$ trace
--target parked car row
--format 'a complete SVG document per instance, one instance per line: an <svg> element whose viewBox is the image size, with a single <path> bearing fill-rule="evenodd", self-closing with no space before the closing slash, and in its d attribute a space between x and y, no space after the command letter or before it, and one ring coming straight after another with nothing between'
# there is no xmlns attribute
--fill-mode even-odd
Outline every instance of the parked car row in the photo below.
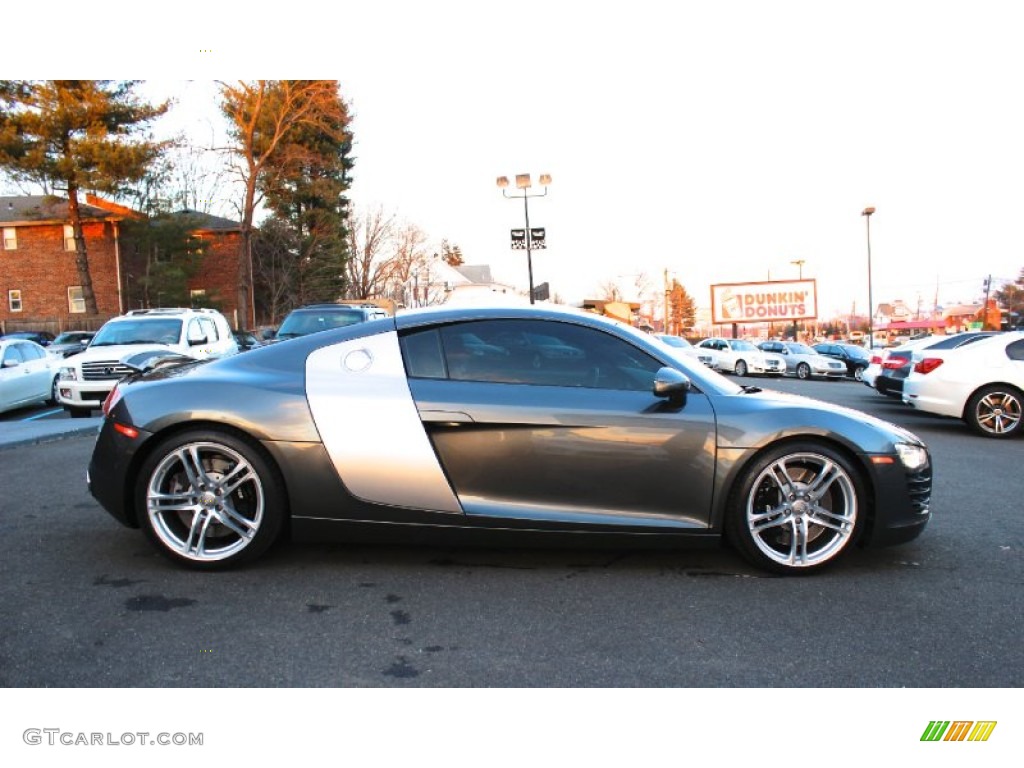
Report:
<svg viewBox="0 0 1024 768"><path fill-rule="evenodd" d="M1007 438L1024 432L1024 332L971 331L958 334L917 339L900 347L877 351L862 381L881 394L898 399L918 410L962 420L980 435L995 438Z"/></svg>

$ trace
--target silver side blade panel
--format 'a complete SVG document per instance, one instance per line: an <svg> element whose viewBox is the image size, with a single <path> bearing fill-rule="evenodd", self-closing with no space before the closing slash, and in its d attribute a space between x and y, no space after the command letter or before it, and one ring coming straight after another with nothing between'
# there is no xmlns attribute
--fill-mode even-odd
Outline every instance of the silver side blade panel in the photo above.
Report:
<svg viewBox="0 0 1024 768"><path fill-rule="evenodd" d="M407 383L397 333L391 331L319 349L308 357L306 365L307 395L313 417L326 449L343 483L354 496L369 502L404 507L456 513L463 511L442 469L424 428Z"/></svg>

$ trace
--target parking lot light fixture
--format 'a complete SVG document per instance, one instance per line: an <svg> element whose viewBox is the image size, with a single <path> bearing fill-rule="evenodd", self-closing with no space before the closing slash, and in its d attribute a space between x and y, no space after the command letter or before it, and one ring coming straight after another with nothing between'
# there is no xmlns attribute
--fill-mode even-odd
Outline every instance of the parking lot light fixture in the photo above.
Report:
<svg viewBox="0 0 1024 768"><path fill-rule="evenodd" d="M509 194L506 189L511 185L507 176L501 176L497 178L497 184L506 198L522 198L524 203L525 231L525 247L527 254L529 289L529 297L531 305L535 303L535 298L532 262L532 237L529 220L528 199L532 197L542 197L547 195L547 188L551 183L551 174L541 174L539 178L539 184L544 187L543 193L530 194L527 190L532 189L532 180L530 174L515 174L515 187L523 191L518 194Z"/></svg>
<svg viewBox="0 0 1024 768"><path fill-rule="evenodd" d="M869 349L873 349L873 307L872 284L872 266L871 251L870 228L870 217L875 212L875 208L870 206L864 208L861 215L865 217L866 221L867 251L868 302L868 340Z"/></svg>

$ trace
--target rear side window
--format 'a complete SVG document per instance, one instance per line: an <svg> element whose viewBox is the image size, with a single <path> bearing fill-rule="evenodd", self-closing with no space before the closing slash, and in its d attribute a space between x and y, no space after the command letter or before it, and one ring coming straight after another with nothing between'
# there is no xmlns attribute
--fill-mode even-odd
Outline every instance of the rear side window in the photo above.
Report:
<svg viewBox="0 0 1024 768"><path fill-rule="evenodd" d="M407 375L413 378L424 378L443 379L447 376L440 339L439 332L433 329L409 334L400 339Z"/></svg>

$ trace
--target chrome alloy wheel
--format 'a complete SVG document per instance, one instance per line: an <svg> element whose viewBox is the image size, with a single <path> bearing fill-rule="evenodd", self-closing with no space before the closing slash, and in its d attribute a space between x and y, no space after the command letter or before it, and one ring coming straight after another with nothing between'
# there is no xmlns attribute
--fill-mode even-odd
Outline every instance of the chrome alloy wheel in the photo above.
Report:
<svg viewBox="0 0 1024 768"><path fill-rule="evenodd" d="M992 388L984 393L974 402L972 414L979 431L990 435L999 436L1013 433L1020 428L1022 417L1022 402L1014 392Z"/></svg>
<svg viewBox="0 0 1024 768"><path fill-rule="evenodd" d="M186 443L168 452L152 471L146 491L146 508L153 533L174 554L197 563L216 562L236 555L247 547L259 531L264 518L265 494L262 480L251 464L237 450L220 443L203 441Z"/></svg>
<svg viewBox="0 0 1024 768"><path fill-rule="evenodd" d="M808 568L828 562L847 546L856 527L858 511L857 495L851 475L833 459L819 453L802 452L784 455L764 468L753 482L746 501L746 523L751 539L761 553L771 561L789 568Z"/></svg>

